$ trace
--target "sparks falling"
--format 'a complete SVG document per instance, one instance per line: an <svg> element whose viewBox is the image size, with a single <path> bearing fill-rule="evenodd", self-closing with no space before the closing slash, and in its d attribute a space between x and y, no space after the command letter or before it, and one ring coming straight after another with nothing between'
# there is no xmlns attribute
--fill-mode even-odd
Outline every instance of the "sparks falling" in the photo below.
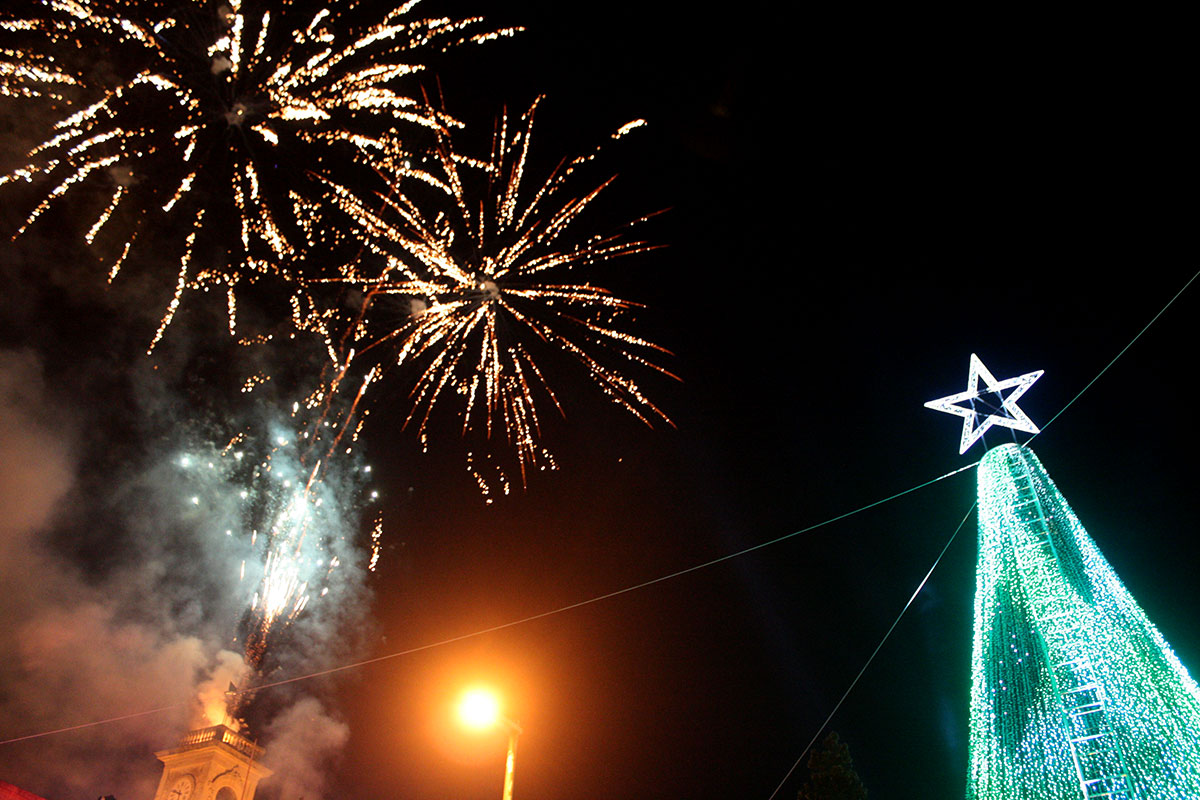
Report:
<svg viewBox="0 0 1200 800"><path fill-rule="evenodd" d="M453 405L464 435L480 434L486 443L468 455L468 467L485 495L510 487L507 477L488 478L492 442L503 441L515 452L523 483L530 468L554 468L553 457L540 442L539 409L546 404L564 410L541 362L565 353L611 401L647 424L670 421L624 370L630 366L671 374L649 359L668 351L621 328L621 319L638 305L572 275L604 262L649 251L653 245L626 237L629 229L646 220L638 217L611 234L577 236L578 220L611 182L611 178L579 194L568 194L569 179L599 151L563 162L531 190L525 186L534 118L540 97L513 126L505 114L498 121L489 158L483 161L461 155L448 128L438 131L438 146L431 156L417 160L398 145L388 145L375 155L374 164L392 190L370 205L332 181L325 182L329 196L384 266L371 275L359 259L346 268L342 282L360 288L364 298L358 317L338 327L313 304L297 310L297 326L319 331L326 339L331 361L329 387L337 388L355 361L372 365L358 386L353 408L389 365L414 376L408 422L415 424L424 443L435 407ZM414 186L425 187L435 200L417 204L412 198ZM641 124L641 120L623 126L612 138L618 138Z"/></svg>
<svg viewBox="0 0 1200 800"><path fill-rule="evenodd" d="M57 100L64 100L64 89L79 85L78 80L60 69L52 56L41 54L28 55L12 49L0 48L0 96L24 98L45 97ZM10 27L11 23L0 22L0 30L17 31L19 27Z"/></svg>
<svg viewBox="0 0 1200 800"><path fill-rule="evenodd" d="M165 231L185 243L174 254L177 266L174 293L152 343L157 343L188 290L218 290L227 293L230 330L236 328L236 287L268 276L293 285L304 238L292 219L309 188L306 173L286 165L344 166L380 132L399 127L437 130L451 122L421 99L399 90L404 78L424 69L417 60L460 44L513 34L514 29L480 32L481 19L408 18L418 0L403 3L372 24L360 24L354 4L331 4L310 15L287 3L252 3L247 0L119 3L102 0L47 0L8 5L0 20L0 35L20 46L0 46L0 85L4 94L19 97L54 95L63 87L79 88L77 100L66 102L50 136L27 153L25 163L0 178L0 184L36 180L39 198L18 232L24 232L65 195L79 195L85 241L107 255L110 281L119 273L136 243Z"/></svg>
<svg viewBox="0 0 1200 800"><path fill-rule="evenodd" d="M262 668L269 645L315 600L337 590L354 573L367 569L366 558L354 559L357 514L373 497L365 488L368 471L353 467L347 457L331 470L326 462L305 463L311 449L307 431L293 422L275 425L269 436L240 433L221 449L198 447L178 458L177 465L197 489L186 501L228 525L223 534L241 541L244 554L237 566L237 580L244 588L247 609L239 639L246 663L256 672ZM382 522L378 515L373 540L377 541Z"/></svg>

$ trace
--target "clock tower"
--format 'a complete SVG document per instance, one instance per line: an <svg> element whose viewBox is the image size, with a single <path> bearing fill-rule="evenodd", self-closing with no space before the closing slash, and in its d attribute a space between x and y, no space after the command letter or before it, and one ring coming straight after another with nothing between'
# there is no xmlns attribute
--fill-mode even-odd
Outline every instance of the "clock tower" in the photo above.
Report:
<svg viewBox="0 0 1200 800"><path fill-rule="evenodd" d="M273 773L258 762L265 750L228 727L219 725L190 731L175 748L157 752L156 756L165 765L154 800L253 800L258 782Z"/></svg>

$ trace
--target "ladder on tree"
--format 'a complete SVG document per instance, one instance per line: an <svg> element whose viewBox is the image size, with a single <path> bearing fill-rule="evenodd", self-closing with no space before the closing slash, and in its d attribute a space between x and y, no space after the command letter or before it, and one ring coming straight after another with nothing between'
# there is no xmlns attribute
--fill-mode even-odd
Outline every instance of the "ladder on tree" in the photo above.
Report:
<svg viewBox="0 0 1200 800"><path fill-rule="evenodd" d="M1032 615L1050 661L1052 684L1084 800L1136 800L1122 751L1109 723L1109 713L1104 689L1095 672L1084 629L1086 617L1063 608L1042 592L1028 591ZM1061 563L1030 471L1022 456L1022 471L1013 477L1017 495L1014 509L1033 536L1017 547L1016 558L1027 591L1044 583L1048 570L1061 574Z"/></svg>

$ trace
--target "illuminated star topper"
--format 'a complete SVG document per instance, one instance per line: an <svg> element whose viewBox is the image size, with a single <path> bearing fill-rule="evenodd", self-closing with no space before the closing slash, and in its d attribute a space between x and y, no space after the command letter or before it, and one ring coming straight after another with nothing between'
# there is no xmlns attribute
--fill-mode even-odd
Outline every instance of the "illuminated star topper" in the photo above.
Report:
<svg viewBox="0 0 1200 800"><path fill-rule="evenodd" d="M964 453L993 426L997 425L1036 434L1040 430L1016 404L1019 399L1044 372L1040 370L1002 381L997 381L976 354L971 354L967 389L963 392L927 402L924 407L964 417L964 422L960 442L960 454ZM994 395L999 402L998 406L985 399L987 395ZM981 392L978 385L981 376L986 386ZM983 422L977 425L977 420L983 416ZM976 409L977 401L983 408ZM1005 391L1012 389L1006 396ZM969 405L958 405L965 402Z"/></svg>

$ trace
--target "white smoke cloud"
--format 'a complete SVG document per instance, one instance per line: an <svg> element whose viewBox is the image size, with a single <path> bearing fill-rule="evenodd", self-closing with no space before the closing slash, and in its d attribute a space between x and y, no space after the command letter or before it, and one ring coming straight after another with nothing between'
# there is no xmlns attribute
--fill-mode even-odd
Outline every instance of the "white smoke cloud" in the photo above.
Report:
<svg viewBox="0 0 1200 800"><path fill-rule="evenodd" d="M70 486L74 467L69 445L60 431L52 435L46 422L38 418L43 390L37 360L32 353L0 351L0 507L5 510L0 516L0 556L5 562L21 553L23 540L47 524L57 502Z"/></svg>
<svg viewBox="0 0 1200 800"><path fill-rule="evenodd" d="M258 796L260 800L267 800L302 797L306 800L324 800L327 787L325 777L327 767L341 752L349 739L350 729L317 699L310 696L297 699L267 727L269 745L264 764L275 771L275 775L263 784Z"/></svg>
<svg viewBox="0 0 1200 800"><path fill-rule="evenodd" d="M248 555L244 538L225 534L240 512L227 476L179 468L179 444L166 440L149 459L98 477L89 473L88 412L60 399L44 382L38 358L30 352L0 352L0 543L0 739L36 734L134 714L127 719L0 746L0 777L45 797L151 797L162 769L152 752L171 747L188 728L215 723L203 711L218 705L231 682L244 689L248 672L240 654L230 649L248 589L237 568ZM349 728L313 696L291 701L289 693L268 689L258 731L280 776L263 783L259 796L319 798L324 790L323 766L334 759L349 737ZM347 658L365 608L358 554L347 531L329 547L347 566L327 597L304 613L274 654L277 674L317 669ZM101 539L102 565L92 558L97 547L93 511L99 501L116 520L111 548ZM203 507L187 502L193 492L207 497ZM92 548L81 555L73 549L80 541Z"/></svg>
<svg viewBox="0 0 1200 800"><path fill-rule="evenodd" d="M7 654L0 664L0 729L11 737L50 730L186 699L195 671L204 664L199 643L186 638L165 640L159 633L140 624L120 621L117 602L102 588L90 586L80 573L50 550L44 536L72 488L75 465L71 420L48 401L36 358L28 352L0 352L0 499L6 512L0 516L0 601L0 652ZM108 786L145 787L147 770L127 770L123 751L141 745L149 753L176 721L166 715L110 730L87 729L55 738L0 746L0 766L8 780L48 795L70 796L106 790Z"/></svg>

